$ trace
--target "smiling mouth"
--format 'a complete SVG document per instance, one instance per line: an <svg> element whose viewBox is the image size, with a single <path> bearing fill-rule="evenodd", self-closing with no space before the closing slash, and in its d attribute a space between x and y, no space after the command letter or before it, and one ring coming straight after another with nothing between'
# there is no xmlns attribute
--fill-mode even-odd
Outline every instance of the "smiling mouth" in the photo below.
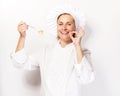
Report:
<svg viewBox="0 0 120 96"><path fill-rule="evenodd" d="M66 31L60 33L63 35L66 35L70 33L68 32L64 32Z"/></svg>

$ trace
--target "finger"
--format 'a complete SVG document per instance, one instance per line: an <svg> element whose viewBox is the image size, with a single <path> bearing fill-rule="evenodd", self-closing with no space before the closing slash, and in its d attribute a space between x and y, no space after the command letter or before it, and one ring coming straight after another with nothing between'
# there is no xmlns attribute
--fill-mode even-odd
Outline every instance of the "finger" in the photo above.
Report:
<svg viewBox="0 0 120 96"><path fill-rule="evenodd" d="M79 36L83 37L82 36L84 35L84 31L82 27L79 27L78 37Z"/></svg>
<svg viewBox="0 0 120 96"><path fill-rule="evenodd" d="M74 31L69 33L71 39L75 38L77 35L78 34Z"/></svg>

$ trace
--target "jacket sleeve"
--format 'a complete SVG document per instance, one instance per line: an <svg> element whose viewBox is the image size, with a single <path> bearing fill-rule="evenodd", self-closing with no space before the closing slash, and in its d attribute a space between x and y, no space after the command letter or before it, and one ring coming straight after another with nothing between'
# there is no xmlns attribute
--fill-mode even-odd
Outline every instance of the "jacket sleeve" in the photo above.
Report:
<svg viewBox="0 0 120 96"><path fill-rule="evenodd" d="M39 63L36 61L38 60L36 60L32 57L28 55L24 49L23 49L19 51L15 53L16 52L11 53L11 56L10 54L12 62L15 67L29 70L34 70L39 68Z"/></svg>
<svg viewBox="0 0 120 96"><path fill-rule="evenodd" d="M76 77L77 75L77 79L81 84L85 84L90 83L95 79L94 72L91 60L90 56L90 52L87 50L85 50L83 51L84 55L80 64L75 64L74 68L75 70L74 69L75 73Z"/></svg>

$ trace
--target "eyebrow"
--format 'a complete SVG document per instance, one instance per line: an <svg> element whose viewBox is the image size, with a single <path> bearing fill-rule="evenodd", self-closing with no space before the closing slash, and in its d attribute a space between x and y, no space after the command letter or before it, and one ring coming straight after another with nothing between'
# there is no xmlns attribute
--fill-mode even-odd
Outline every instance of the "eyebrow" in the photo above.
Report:
<svg viewBox="0 0 120 96"><path fill-rule="evenodd" d="M58 21L58 23L64 23L62 21ZM68 23L72 23L72 21L70 22L65 22Z"/></svg>

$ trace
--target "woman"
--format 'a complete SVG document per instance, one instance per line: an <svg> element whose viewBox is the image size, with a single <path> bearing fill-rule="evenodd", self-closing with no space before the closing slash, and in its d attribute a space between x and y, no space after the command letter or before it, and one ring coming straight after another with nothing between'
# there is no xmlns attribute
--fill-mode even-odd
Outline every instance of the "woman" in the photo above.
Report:
<svg viewBox="0 0 120 96"><path fill-rule="evenodd" d="M80 96L80 85L82 84L86 84L92 82L94 79L94 73L90 62L89 61L89 57L90 55L88 51L81 48L81 40L84 34L84 30L80 26L77 33L76 31L77 27L76 25L76 21L77 22L73 15L70 15L72 14L66 12L66 13L59 14L59 16L57 16L57 34L58 42L53 46L45 47L41 53L38 59L33 59L35 58L28 56L26 53L26 49L25 51L24 46L26 35L26 30L28 29L28 25L24 22L20 22L18 26L18 30L20 34L19 40L17 45L16 50L14 54L12 54L12 59L16 65L22 68L33 70L32 69L40 68L41 80L41 86L40 93L41 91L41 96Z"/></svg>

